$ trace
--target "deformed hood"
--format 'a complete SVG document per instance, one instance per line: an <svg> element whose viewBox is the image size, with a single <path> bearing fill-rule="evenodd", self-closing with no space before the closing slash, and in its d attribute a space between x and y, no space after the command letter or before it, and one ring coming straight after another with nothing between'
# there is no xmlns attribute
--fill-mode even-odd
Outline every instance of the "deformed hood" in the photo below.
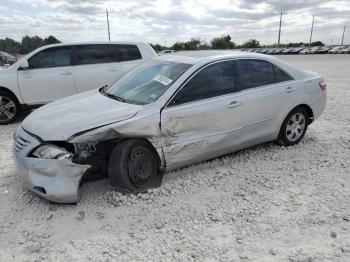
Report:
<svg viewBox="0 0 350 262"><path fill-rule="evenodd" d="M27 117L22 123L22 127L27 131L39 137L45 141L59 141L66 140L77 133L131 118L136 115L142 106L119 102L100 94L98 90L93 90L59 100L44 106L36 110Z"/></svg>

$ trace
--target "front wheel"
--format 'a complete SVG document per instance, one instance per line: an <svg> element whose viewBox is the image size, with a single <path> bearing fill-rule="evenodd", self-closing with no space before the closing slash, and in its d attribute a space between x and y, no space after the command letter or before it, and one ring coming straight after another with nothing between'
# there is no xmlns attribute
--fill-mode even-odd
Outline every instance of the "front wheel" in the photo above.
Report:
<svg viewBox="0 0 350 262"><path fill-rule="evenodd" d="M0 125L10 124L10 123L14 122L17 117L19 113L19 104L14 96L8 92L4 91L0 91Z"/></svg>
<svg viewBox="0 0 350 262"><path fill-rule="evenodd" d="M109 179L114 187L122 191L128 191L134 193L145 192L148 188L152 188L160 186L163 175L160 169L160 161L156 151L149 143L150 142L140 139L130 139L118 143L112 151L109 159L108 170Z"/></svg>
<svg viewBox="0 0 350 262"><path fill-rule="evenodd" d="M307 112L304 108L300 107L297 107L288 114L283 123L281 127L277 143L284 146L290 146L299 143L304 136L307 129L308 121L309 117Z"/></svg>

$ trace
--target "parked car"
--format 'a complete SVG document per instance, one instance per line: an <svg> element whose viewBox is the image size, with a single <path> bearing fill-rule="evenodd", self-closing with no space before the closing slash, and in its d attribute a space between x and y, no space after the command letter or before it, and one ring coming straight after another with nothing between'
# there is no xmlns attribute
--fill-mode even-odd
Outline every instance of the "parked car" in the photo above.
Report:
<svg viewBox="0 0 350 262"><path fill-rule="evenodd" d="M168 54L174 53L177 51L175 50L165 50L161 51L157 54L159 55Z"/></svg>
<svg viewBox="0 0 350 262"><path fill-rule="evenodd" d="M284 55L290 54L291 50L290 48L283 48L280 53Z"/></svg>
<svg viewBox="0 0 350 262"><path fill-rule="evenodd" d="M0 112L0 124L7 124L13 122L22 109L37 107L52 101L68 96L88 90L95 89L110 83L114 80L119 78L126 72L137 65L153 57L157 56L152 47L145 43L133 42L108 42L106 43L90 43L60 44L45 46L38 49L25 56L18 62L6 69L0 72L0 98L2 110Z"/></svg>
<svg viewBox="0 0 350 262"><path fill-rule="evenodd" d="M350 54L350 47L344 47L340 52L340 53L345 54Z"/></svg>
<svg viewBox="0 0 350 262"><path fill-rule="evenodd" d="M325 47L319 47L316 51L317 54L327 54L330 49L331 48Z"/></svg>
<svg viewBox="0 0 350 262"><path fill-rule="evenodd" d="M295 47L297 48L293 48L290 50L290 54L298 54L305 48L299 47Z"/></svg>
<svg viewBox="0 0 350 262"><path fill-rule="evenodd" d="M108 86L66 98L49 104L31 113L15 131L13 151L18 172L23 178L25 184L28 188L42 197L55 202L69 203L78 201L78 190L80 182L88 173L98 171L108 173L111 183L118 189L131 192L143 192L148 188L160 185L164 171L176 169L264 142L275 141L280 145L289 146L299 143L303 137L309 124L319 117L326 105L326 85L321 76L316 73L299 69L273 57L259 54L228 51L198 51L178 53L174 55L157 56L133 69L116 82Z"/></svg>
<svg viewBox="0 0 350 262"><path fill-rule="evenodd" d="M0 52L0 68L3 67L7 67L16 62L16 57L8 53L1 51Z"/></svg>
<svg viewBox="0 0 350 262"><path fill-rule="evenodd" d="M329 50L328 53L333 54L340 54L344 48L344 46L339 46L335 47Z"/></svg>
<svg viewBox="0 0 350 262"><path fill-rule="evenodd" d="M320 47L310 47L312 48L307 48L301 51L300 54L316 54L319 48Z"/></svg>

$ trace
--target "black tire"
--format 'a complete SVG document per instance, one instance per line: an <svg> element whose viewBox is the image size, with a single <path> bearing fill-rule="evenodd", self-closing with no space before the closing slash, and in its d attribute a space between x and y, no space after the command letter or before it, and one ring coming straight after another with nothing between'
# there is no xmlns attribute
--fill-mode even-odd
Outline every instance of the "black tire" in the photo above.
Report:
<svg viewBox="0 0 350 262"><path fill-rule="evenodd" d="M281 126L278 138L276 142L278 144L284 146L291 146L297 144L301 141L304 136L307 129L307 127L309 123L309 119L308 112L302 107L298 107L294 109L286 116L286 117ZM293 117L296 117L294 118L298 124L293 125Z"/></svg>
<svg viewBox="0 0 350 262"><path fill-rule="evenodd" d="M157 187L161 185L163 174L160 169L160 160L156 151L147 141L140 139L129 139L131 140L126 140L119 143L113 149L109 159L108 168L108 175L112 185L118 190L124 192L126 191L134 193L141 193L146 191L147 189Z"/></svg>
<svg viewBox="0 0 350 262"><path fill-rule="evenodd" d="M6 91L0 90L0 125L4 125L9 124L15 121L19 114L20 110L20 106L16 97L11 94L11 93Z"/></svg>

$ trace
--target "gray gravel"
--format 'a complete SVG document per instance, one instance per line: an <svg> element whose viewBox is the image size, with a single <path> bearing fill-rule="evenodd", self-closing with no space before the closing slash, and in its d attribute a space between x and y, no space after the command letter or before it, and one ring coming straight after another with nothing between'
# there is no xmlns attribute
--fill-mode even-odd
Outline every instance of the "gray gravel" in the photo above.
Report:
<svg viewBox="0 0 350 262"><path fill-rule="evenodd" d="M76 205L55 205L39 198L26 190L15 173L11 150L13 131L18 124L0 127L0 261L129 261L133 260L168 261L350 261L350 68L350 55L311 55L307 56L280 56L285 60L301 67L321 73L328 82L328 105L322 117L310 127L304 139L299 145L288 148L279 147L273 144L266 144L167 174L161 187L146 194L135 196L122 195L113 191L106 180L83 184L81 202Z"/></svg>

